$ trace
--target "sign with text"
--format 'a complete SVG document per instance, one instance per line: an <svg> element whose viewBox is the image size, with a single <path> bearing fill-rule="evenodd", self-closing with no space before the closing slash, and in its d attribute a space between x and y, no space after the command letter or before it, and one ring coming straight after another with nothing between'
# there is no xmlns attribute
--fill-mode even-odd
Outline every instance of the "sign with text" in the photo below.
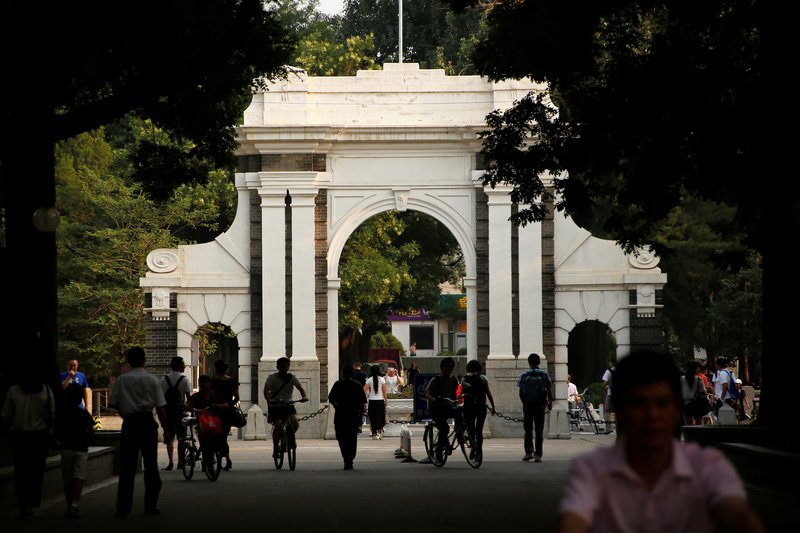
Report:
<svg viewBox="0 0 800 533"><path fill-rule="evenodd" d="M421 373L414 376L413 391L413 418L416 423L425 420L429 420L432 418L428 409L428 403L425 396L430 380L439 374L435 373Z"/></svg>

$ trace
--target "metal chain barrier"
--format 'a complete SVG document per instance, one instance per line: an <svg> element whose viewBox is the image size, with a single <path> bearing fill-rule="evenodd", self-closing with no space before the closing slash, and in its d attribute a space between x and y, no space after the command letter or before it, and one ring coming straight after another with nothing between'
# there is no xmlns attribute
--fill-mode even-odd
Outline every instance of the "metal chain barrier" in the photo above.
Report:
<svg viewBox="0 0 800 533"><path fill-rule="evenodd" d="M304 421L315 417L319 415L325 411L325 410L330 406L327 404L322 407L316 412L312 414L304 416L299 418L299 421Z"/></svg>
<svg viewBox="0 0 800 533"><path fill-rule="evenodd" d="M521 423L525 422L523 421L525 420L521 418L517 418L504 415L502 413L496 412L493 416L499 417L507 421ZM491 411L491 407L488 405L486 405L487 410Z"/></svg>

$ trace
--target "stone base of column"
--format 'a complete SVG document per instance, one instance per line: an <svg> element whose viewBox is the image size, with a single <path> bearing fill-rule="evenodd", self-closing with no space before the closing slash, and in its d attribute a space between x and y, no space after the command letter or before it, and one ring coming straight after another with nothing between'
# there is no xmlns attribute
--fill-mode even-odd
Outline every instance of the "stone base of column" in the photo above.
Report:
<svg viewBox="0 0 800 533"><path fill-rule="evenodd" d="M295 407L299 418L316 413L320 408L320 366L319 361L292 361L289 372L297 376L309 399L307 403L296 403ZM323 413L315 417L301 422L297 438L321 438L325 436L327 415ZM266 413L267 409L266 402L263 396L263 387L267 377L277 371L274 361L260 361L258 365L259 393L258 404ZM299 395L295 389L293 399L299 399Z"/></svg>
<svg viewBox="0 0 800 533"><path fill-rule="evenodd" d="M545 437L549 439L571 439L570 423L569 418L569 412L565 407L554 402L553 408L548 415L545 426Z"/></svg>
<svg viewBox="0 0 800 533"><path fill-rule="evenodd" d="M520 359L498 359L494 360L490 358L486 362L486 374L489 381L489 385L495 401L496 411L507 417L522 419L523 415L517 384L520 375L529 368L527 361ZM493 438L522 438L524 434L522 423L510 421L496 416L488 416L486 425Z"/></svg>
<svg viewBox="0 0 800 533"><path fill-rule="evenodd" d="M517 359L502 359L496 360L488 359L486 363L486 373L495 402L497 412L505 416L521 420L523 417L522 406L517 385L520 376L530 368L525 358ZM553 409L546 417L544 429L544 437L548 439L570 439L569 414L567 409L555 402ZM521 422L509 421L499 417L488 416L487 425L492 437L497 438L524 438L524 430Z"/></svg>

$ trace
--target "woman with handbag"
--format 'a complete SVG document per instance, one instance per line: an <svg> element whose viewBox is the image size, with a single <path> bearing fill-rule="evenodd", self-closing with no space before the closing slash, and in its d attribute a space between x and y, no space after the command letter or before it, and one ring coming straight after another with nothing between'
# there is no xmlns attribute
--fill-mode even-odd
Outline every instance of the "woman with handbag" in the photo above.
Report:
<svg viewBox="0 0 800 533"><path fill-rule="evenodd" d="M706 394L706 389L703 381L699 375L700 371L700 367L696 362L692 361L687 364L686 372L681 378L681 386L684 404L682 410L683 420L685 425L702 425L704 416L711 410Z"/></svg>
<svg viewBox="0 0 800 533"><path fill-rule="evenodd" d="M230 450L227 441L227 437L233 425L232 417L236 416L237 412L236 405L239 401L239 385L237 381L226 374L229 367L228 363L223 360L216 360L215 366L216 377L211 380L211 389L218 391L228 404L229 408L226 410L221 418L222 426L222 433L225 437L222 444L221 455L227 460L223 470L227 471L232 468L232 463L230 459Z"/></svg>

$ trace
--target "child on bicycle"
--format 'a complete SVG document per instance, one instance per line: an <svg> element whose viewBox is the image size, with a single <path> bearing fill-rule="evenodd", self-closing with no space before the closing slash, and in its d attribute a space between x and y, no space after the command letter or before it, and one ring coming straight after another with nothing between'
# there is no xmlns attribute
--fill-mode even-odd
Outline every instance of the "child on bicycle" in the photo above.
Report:
<svg viewBox="0 0 800 533"><path fill-rule="evenodd" d="M268 405L268 422L273 423L273 458L280 457L280 446L283 423L288 419L294 427L296 433L299 428L299 422L294 405L280 405L283 400L289 401L292 399L293 389L297 388L301 395L301 402L308 401L307 395L298 378L289 372L290 360L286 357L280 357L276 364L278 371L268 376L264 386L263 393Z"/></svg>
<svg viewBox="0 0 800 533"><path fill-rule="evenodd" d="M446 437L449 431L448 419L453 418L460 420L460 412L456 406L445 399L455 400L457 396L458 380L452 374L455 367L455 363L452 357L445 357L440 364L441 374L431 379L426 390L426 397L431 415L443 438L438 439L435 453L438 461L442 459L446 442Z"/></svg>
<svg viewBox="0 0 800 533"><path fill-rule="evenodd" d="M467 365L466 369L469 374L462 379L462 396L464 400L464 408L463 413L465 425L472 428L476 443L476 454L482 456L483 427L486 419L486 403L487 397L491 404L491 414L495 414L495 403L490 389L488 380L485 375L481 374L482 366L478 360L470 360Z"/></svg>

